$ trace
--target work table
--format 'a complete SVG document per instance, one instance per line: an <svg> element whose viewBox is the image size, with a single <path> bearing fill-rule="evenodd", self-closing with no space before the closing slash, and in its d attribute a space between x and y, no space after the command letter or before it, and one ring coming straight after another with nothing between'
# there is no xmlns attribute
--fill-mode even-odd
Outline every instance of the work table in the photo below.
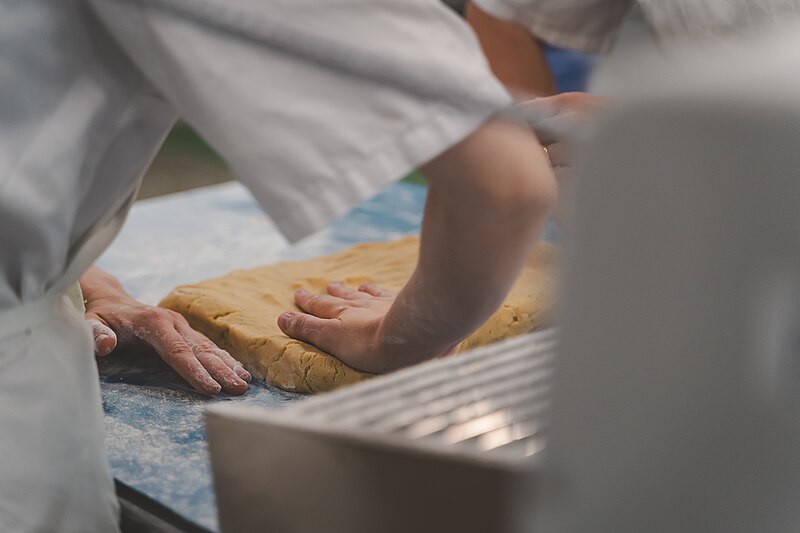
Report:
<svg viewBox="0 0 800 533"><path fill-rule="evenodd" d="M358 207L326 229L291 246L286 242L243 186L233 183L213 186L136 203L122 232L97 263L119 278L125 288L139 300L154 305L176 286L224 274L233 269L254 267L284 260L306 258L334 252L359 242L395 239L419 231L426 191L424 186L401 181ZM192 390L178 375L151 353L124 353L98 359L110 464L127 511L141 509L166 513L182 531L217 531L218 524L203 421L204 408L216 402L235 402L275 409L304 397L254 380L246 394L240 397L222 395L211 399ZM552 236L556 230L551 225L546 236Z"/></svg>

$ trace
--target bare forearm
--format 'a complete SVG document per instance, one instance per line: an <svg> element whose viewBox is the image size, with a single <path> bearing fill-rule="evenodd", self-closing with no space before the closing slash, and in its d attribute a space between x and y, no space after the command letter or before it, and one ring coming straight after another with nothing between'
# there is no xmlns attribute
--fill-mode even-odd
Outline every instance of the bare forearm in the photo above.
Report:
<svg viewBox="0 0 800 533"><path fill-rule="evenodd" d="M405 366L447 351L479 327L501 304L531 251L555 202L555 187L550 170L533 136L522 128L493 122L459 145L459 154L447 153L422 169L431 182L421 235L420 257L417 268L408 284L398 295L381 326L380 338L385 342L402 344L383 351L400 354L400 359L389 359L384 362L391 367Z"/></svg>
<svg viewBox="0 0 800 533"><path fill-rule="evenodd" d="M555 80L546 60L542 44L523 28L513 23L498 19L485 12L470 2L467 7L466 17L476 34L493 72L510 90L530 95L541 96L551 95L557 92Z"/></svg>
<svg viewBox="0 0 800 533"><path fill-rule="evenodd" d="M423 167L430 186L422 227L420 255L416 269L409 282L397 296L379 287L364 285L356 289L337 284L328 285L326 295L297 290L295 302L302 312L287 311L277 318L278 327L289 336L312 344L338 357L352 367L369 372L382 373L448 353L490 316L501 303L519 273L556 201L557 194L554 177L537 140L527 127L491 120L465 139Z"/></svg>

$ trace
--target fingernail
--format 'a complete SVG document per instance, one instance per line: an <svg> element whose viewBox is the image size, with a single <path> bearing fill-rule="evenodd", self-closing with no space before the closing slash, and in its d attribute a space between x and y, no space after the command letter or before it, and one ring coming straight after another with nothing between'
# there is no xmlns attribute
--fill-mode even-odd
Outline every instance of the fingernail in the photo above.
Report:
<svg viewBox="0 0 800 533"><path fill-rule="evenodd" d="M226 393L234 395L240 395L245 393L248 388L248 383L235 374L223 377L224 385L223 389Z"/></svg>
<svg viewBox="0 0 800 533"><path fill-rule="evenodd" d="M297 290L298 295L299 294L310 294L309 291L304 288L301 288Z"/></svg>
<svg viewBox="0 0 800 533"><path fill-rule="evenodd" d="M286 312L281 314L278 318L278 322L279 326L284 327L286 327L291 320L292 320L295 315L294 313L290 312Z"/></svg>
<svg viewBox="0 0 800 533"><path fill-rule="evenodd" d="M116 335L110 334L106 328L102 329L98 328L93 331L93 333L96 355L103 357L109 354L116 346Z"/></svg>
<svg viewBox="0 0 800 533"><path fill-rule="evenodd" d="M235 373L241 377L243 379L248 382L252 381L252 376L247 370L240 366L236 366L235 369Z"/></svg>
<svg viewBox="0 0 800 533"><path fill-rule="evenodd" d="M105 342L110 338L108 335L99 335L95 337L95 348L97 356L104 356L108 355L111 351L112 347L109 343Z"/></svg>

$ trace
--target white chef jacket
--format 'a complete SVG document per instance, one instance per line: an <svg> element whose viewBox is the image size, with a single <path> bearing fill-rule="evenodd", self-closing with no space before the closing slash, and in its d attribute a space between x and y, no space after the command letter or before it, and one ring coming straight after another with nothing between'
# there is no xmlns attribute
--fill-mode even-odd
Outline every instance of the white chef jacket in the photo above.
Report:
<svg viewBox="0 0 800 533"><path fill-rule="evenodd" d="M511 99L490 73L471 31L436 0L5 0L0 6L0 531L114 531L118 512L103 446L102 417L91 337L79 314L65 303L63 293L97 257L118 231L143 173L179 114L223 155L288 238L297 239L321 227L358 202L460 140Z"/></svg>
<svg viewBox="0 0 800 533"><path fill-rule="evenodd" d="M657 39L665 46L679 45L688 41L719 40L730 37L741 38L743 33L759 31L782 31L788 21L800 21L800 0L472 0L481 8L497 17L514 22L526 28L531 34L548 43L591 52L606 52L613 46L625 17L633 6L639 6L649 27Z"/></svg>

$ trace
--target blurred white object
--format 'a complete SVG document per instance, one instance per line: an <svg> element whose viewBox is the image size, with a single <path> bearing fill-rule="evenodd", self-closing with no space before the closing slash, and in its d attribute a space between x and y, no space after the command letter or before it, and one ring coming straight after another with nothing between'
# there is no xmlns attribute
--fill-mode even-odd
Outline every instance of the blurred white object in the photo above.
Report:
<svg viewBox="0 0 800 533"><path fill-rule="evenodd" d="M599 126L581 154L565 295L552 423L546 453L547 472L537 531L580 532L737 532L798 530L800 511L795 501L800 491L800 348L800 37L744 48L719 50L641 82L631 92L648 94Z"/></svg>

